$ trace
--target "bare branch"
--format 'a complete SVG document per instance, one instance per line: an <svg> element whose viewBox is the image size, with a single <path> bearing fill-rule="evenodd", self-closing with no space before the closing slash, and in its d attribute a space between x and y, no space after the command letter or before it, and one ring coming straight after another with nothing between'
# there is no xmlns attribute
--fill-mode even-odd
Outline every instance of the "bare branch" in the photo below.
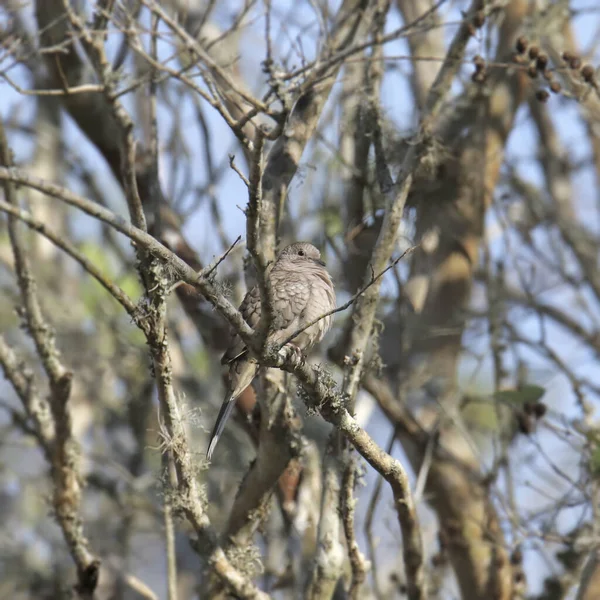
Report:
<svg viewBox="0 0 600 600"><path fill-rule="evenodd" d="M341 394L329 376L319 367L286 363L280 361L278 366L296 374L306 393L304 399L311 408L318 410L324 418L335 426L360 454L390 485L393 493L395 507L403 537L405 566L407 574L409 598L413 600L423 598L424 591L423 572L423 554L420 530L407 474L401 463L382 450L372 439L366 431L362 429L344 406Z"/></svg>
<svg viewBox="0 0 600 600"><path fill-rule="evenodd" d="M0 362L6 379L11 383L21 402L27 415L33 422L34 431L39 443L50 463L52 458L52 449L55 438L55 428L51 413L50 404L38 391L33 372L18 357L2 336L0 336Z"/></svg>
<svg viewBox="0 0 600 600"><path fill-rule="evenodd" d="M352 574L350 586L349 595L352 600L359 600L361 596L361 589L367 575L370 565L361 552L355 534L355 508L356 500L354 497L354 490L356 481L357 467L354 457L350 456L346 461L342 482L342 486L340 491L341 497L342 521L347 544L351 567Z"/></svg>
<svg viewBox="0 0 600 600"><path fill-rule="evenodd" d="M342 485L341 476L342 466L339 459L340 452L334 447L342 443L335 429L331 435L327 446L323 469L324 477L316 554L313 566L312 577L306 591L306 597L310 600L332 599L341 576L344 557L344 550L340 540L341 534L340 515L342 507L341 500L341 491Z"/></svg>
<svg viewBox="0 0 600 600"><path fill-rule="evenodd" d="M262 345L265 341L274 318L273 308L274 304L273 291L268 281L267 272L269 261L265 253L265 248L262 242L262 238L266 230L262 221L263 217L261 199L262 199L263 159L264 137L260 129L257 133L251 158L251 170L249 180L249 198L246 213L247 221L246 225L247 247L254 263L261 301L261 318L256 331L258 344ZM266 234L269 240L275 239L275 229ZM271 222L271 226L275 228L275 222Z"/></svg>
<svg viewBox="0 0 600 600"><path fill-rule="evenodd" d="M51 231L44 223L36 219L30 214L7 203L0 200L0 211L4 212L11 215L20 220L33 230L39 233L79 263L81 267L102 285L123 307L133 319L136 315L136 305L119 286L110 281L88 258L67 240Z"/></svg>
<svg viewBox="0 0 600 600"><path fill-rule="evenodd" d="M316 78L326 75L316 88L309 77L305 83L301 95L297 100L281 135L269 152L262 181L263 195L261 202L261 229L259 238L267 261L274 261L277 244L275 236L281 216L281 212L289 184L296 172L303 152L316 127L323 107L335 82L340 66L336 65L331 70L323 69ZM336 16L335 23L326 52L340 52L356 39L360 39L367 32L380 3L368 3L361 0L344 0Z"/></svg>
<svg viewBox="0 0 600 600"><path fill-rule="evenodd" d="M73 435L70 413L67 406L70 395L73 375L63 364L54 340L54 333L45 321L36 292L35 282L24 248L24 243L15 217L9 214L8 219L9 235L15 261L15 273L20 290L23 307L22 315L50 382L50 408L54 424L54 434L51 466L54 485L53 496L53 505L58 522L77 568L79 592L84 596L92 595L97 585L100 563L91 551L83 530L83 524L80 514L81 492L81 477L79 467L77 443ZM12 165L12 157L5 134L4 125L0 121L0 162L5 169ZM8 204L17 209L18 205L13 186L5 180L4 189ZM29 397L30 402L25 406L33 406Z"/></svg>
<svg viewBox="0 0 600 600"><path fill-rule="evenodd" d="M217 293L213 285L204 279L204 275L195 271L175 254L164 246L153 237L137 228L115 213L61 186L56 185L37 178L30 177L19 169L0 167L0 181L9 181L31 187L80 209L87 214L104 222L130 238L146 250L165 261L177 274L185 282L199 289L207 299L216 306L240 334L249 347L253 347L251 340L252 330L245 322L237 310L221 295ZM24 220L28 218L25 213Z"/></svg>

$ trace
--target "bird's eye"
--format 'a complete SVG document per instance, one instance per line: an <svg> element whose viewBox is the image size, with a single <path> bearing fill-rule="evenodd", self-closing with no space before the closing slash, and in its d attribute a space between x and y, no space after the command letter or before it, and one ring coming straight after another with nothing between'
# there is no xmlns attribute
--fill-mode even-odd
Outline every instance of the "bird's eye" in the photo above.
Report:
<svg viewBox="0 0 600 600"><path fill-rule="evenodd" d="M299 250L298 253L299 256L305 256L305 252L303 250Z"/></svg>

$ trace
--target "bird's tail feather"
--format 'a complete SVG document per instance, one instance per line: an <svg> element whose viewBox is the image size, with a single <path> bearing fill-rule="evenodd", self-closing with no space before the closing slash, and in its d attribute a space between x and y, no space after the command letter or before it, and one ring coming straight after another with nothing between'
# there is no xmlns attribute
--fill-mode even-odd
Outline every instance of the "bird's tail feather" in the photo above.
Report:
<svg viewBox="0 0 600 600"><path fill-rule="evenodd" d="M211 435L207 452L207 460L210 461L217 443L222 433L226 423L235 405L236 396L229 396L223 401L212 432Z"/></svg>
<svg viewBox="0 0 600 600"><path fill-rule="evenodd" d="M207 459L210 460L216 445L220 437L237 399L247 387L251 384L258 369L258 364L253 361L241 361L234 364L233 371L233 390L228 392L222 404L211 435L209 445L207 452Z"/></svg>

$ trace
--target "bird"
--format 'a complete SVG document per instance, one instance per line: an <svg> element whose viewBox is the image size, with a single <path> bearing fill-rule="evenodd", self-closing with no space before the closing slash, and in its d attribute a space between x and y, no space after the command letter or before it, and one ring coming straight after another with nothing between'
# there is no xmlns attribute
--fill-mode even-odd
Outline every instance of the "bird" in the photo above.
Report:
<svg viewBox="0 0 600 600"><path fill-rule="evenodd" d="M298 352L307 351L322 339L330 328L333 320L333 314L318 319L335 308L336 304L334 284L318 249L309 242L296 242L285 247L278 256L267 275L272 290L273 318L267 337L269 343L282 343L297 330L317 319L316 323L306 328L291 341L292 349ZM259 368L259 364L249 351L239 335L234 334L231 344L221 359L221 364L229 366L227 391L210 437L207 453L207 461L211 460L214 450L237 399L252 382ZM261 300L259 287L255 285L245 296L239 308L241 314L250 327L256 329L261 317Z"/></svg>

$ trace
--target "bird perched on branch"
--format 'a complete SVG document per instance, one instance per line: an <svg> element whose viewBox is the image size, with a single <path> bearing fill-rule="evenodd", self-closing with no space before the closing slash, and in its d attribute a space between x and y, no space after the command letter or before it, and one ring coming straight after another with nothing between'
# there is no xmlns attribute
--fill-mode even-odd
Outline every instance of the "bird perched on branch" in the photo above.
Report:
<svg viewBox="0 0 600 600"><path fill-rule="evenodd" d="M335 308L335 296L334 285L317 248L308 242L296 242L282 250L267 276L272 291L273 307L273 320L270 324L267 340L272 343L282 343L297 331ZM228 389L212 432L206 458L211 459L213 452L237 398L252 382L259 368L258 362L250 353L237 333L220 363L229 365ZM331 326L333 316L329 315L306 328L290 342L297 351L306 351L322 339ZM246 322L255 330L258 325L261 315L261 302L260 291L257 285L247 293L239 309Z"/></svg>

